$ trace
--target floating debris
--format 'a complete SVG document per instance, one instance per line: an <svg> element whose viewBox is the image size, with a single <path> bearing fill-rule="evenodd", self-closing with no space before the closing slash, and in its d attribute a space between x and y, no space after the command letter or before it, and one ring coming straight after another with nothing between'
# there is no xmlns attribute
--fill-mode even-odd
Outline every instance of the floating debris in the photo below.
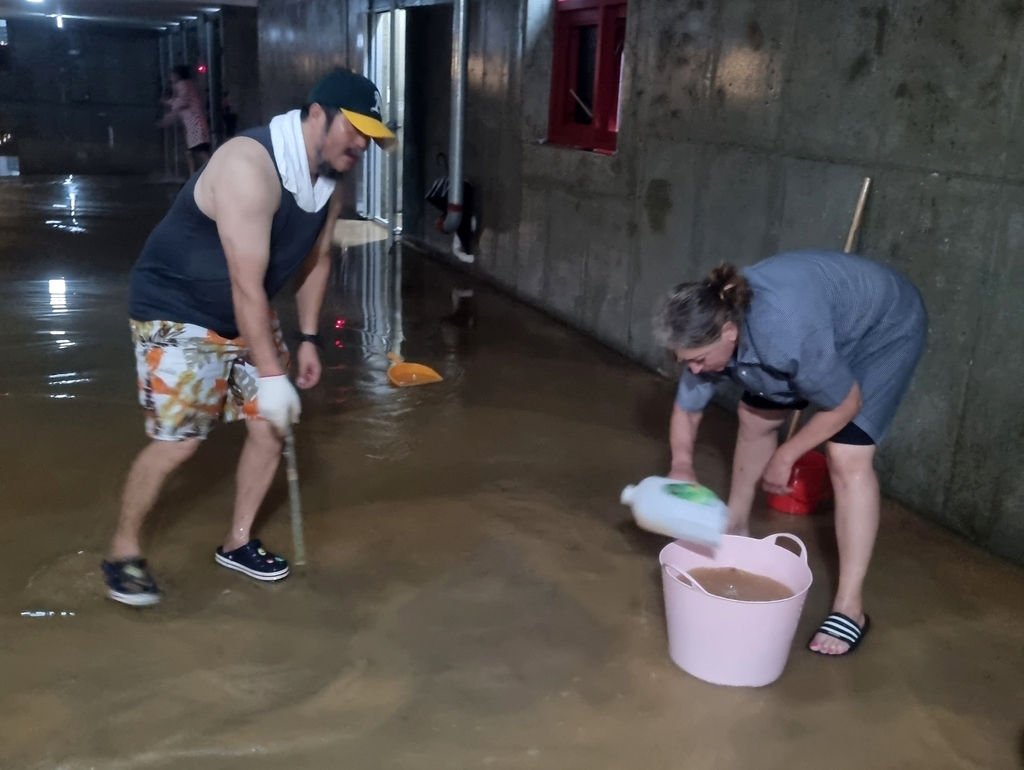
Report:
<svg viewBox="0 0 1024 770"><path fill-rule="evenodd" d="M35 618L46 617L54 617L58 616L63 617L74 617L76 613L65 611L48 611L39 610L35 611L25 611L21 612L21 617L31 617Z"/></svg>

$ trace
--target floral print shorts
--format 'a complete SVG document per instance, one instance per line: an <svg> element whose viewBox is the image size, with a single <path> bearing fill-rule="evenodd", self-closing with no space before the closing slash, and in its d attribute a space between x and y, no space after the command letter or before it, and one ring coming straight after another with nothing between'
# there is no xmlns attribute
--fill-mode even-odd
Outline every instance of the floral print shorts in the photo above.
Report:
<svg viewBox="0 0 1024 770"><path fill-rule="evenodd" d="M146 412L146 433L155 440L178 441L194 438L204 439L216 423L259 418L256 386L257 372L243 338L228 339L198 325L164 321L137 321L130 321L137 363L139 399ZM282 364L287 370L290 358L276 317L271 321L273 338Z"/></svg>

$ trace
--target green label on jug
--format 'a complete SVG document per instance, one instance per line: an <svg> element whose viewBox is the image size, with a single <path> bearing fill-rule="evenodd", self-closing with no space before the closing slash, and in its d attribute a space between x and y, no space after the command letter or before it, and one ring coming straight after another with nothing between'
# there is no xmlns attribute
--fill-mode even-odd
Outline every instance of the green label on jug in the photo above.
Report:
<svg viewBox="0 0 1024 770"><path fill-rule="evenodd" d="M669 494L685 501L701 505L710 506L718 502L717 496L709 489L703 486L686 482L665 484L664 491Z"/></svg>

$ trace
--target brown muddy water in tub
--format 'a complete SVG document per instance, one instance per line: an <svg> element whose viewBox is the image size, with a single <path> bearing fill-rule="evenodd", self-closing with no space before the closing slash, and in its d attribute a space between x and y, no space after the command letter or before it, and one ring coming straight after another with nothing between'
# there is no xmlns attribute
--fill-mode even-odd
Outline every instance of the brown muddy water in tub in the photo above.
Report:
<svg viewBox="0 0 1024 770"><path fill-rule="evenodd" d="M770 578L733 567L701 567L689 570L689 574L709 593L724 598L747 602L765 602L776 601L792 597L795 593L782 583Z"/></svg>

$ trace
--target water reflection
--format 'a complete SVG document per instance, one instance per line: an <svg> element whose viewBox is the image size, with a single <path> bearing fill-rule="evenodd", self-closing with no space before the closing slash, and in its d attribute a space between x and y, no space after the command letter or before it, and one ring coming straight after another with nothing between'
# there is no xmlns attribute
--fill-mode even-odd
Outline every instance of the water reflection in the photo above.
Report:
<svg viewBox="0 0 1024 770"><path fill-rule="evenodd" d="M401 277L395 251L389 252L383 244L375 243L362 247L349 249L338 257L324 305L328 320L329 351L326 362L332 371L338 372L356 366L355 388L362 394L375 400L390 394L391 388L386 379L387 353L392 350L398 352L403 336L403 323L400 300ZM346 400L348 387L344 387L332 393L332 401L339 403Z"/></svg>
<svg viewBox="0 0 1024 770"><path fill-rule="evenodd" d="M56 219L46 220L46 224L56 229L72 233L85 233L86 229L81 225L78 219L78 201L79 189L74 180L73 175L69 175L61 184L66 190L68 198L68 203L52 204L52 208L60 210L68 210L70 215L70 221Z"/></svg>
<svg viewBox="0 0 1024 770"><path fill-rule="evenodd" d="M63 278L59 279L51 279L48 283L50 300L50 305L54 314L66 313L68 308L67 303L66 281Z"/></svg>
<svg viewBox="0 0 1024 770"><path fill-rule="evenodd" d="M446 309L442 295L431 295L429 305L424 287L409 275L421 266L422 255L402 251L401 243L390 251L382 242L352 248L337 258L324 304L326 348L324 355L325 374L322 393L311 397L325 399L328 412L358 423L364 456L371 460L390 461L407 456L415 450L409 436L410 418L427 410L450 407L460 398L456 382L458 378L456 371L441 370L447 380L437 384L401 389L392 386L387 377L389 351L434 367L445 357L445 346L439 323ZM406 352L407 338L415 344Z"/></svg>
<svg viewBox="0 0 1024 770"><path fill-rule="evenodd" d="M121 180L64 176L48 180L24 178L0 188L0 275L0 313L4 367L0 371L0 391L17 397L52 401L76 400L77 406L116 403L133 410L136 399L134 368L126 320L126 276L148 232L169 205L165 188ZM363 434L365 456L393 459L410 452L408 416L459 405L459 367L442 333L440 319L449 313L450 280L430 269L429 289L423 282L423 255L376 243L338 253L324 305L322 330L326 340L323 383L303 396L311 418L308 429L335 434L339 421L356 421L369 428ZM437 369L447 378L442 384L396 390L387 380L389 350ZM293 298L284 294L276 304L289 331L296 329ZM56 225L78 226L84 222L90 236L82 238L57 231Z"/></svg>
<svg viewBox="0 0 1024 770"><path fill-rule="evenodd" d="M92 378L80 376L79 372L68 372L66 373L48 375L49 384L55 386L65 386L73 384L77 384L91 382Z"/></svg>

